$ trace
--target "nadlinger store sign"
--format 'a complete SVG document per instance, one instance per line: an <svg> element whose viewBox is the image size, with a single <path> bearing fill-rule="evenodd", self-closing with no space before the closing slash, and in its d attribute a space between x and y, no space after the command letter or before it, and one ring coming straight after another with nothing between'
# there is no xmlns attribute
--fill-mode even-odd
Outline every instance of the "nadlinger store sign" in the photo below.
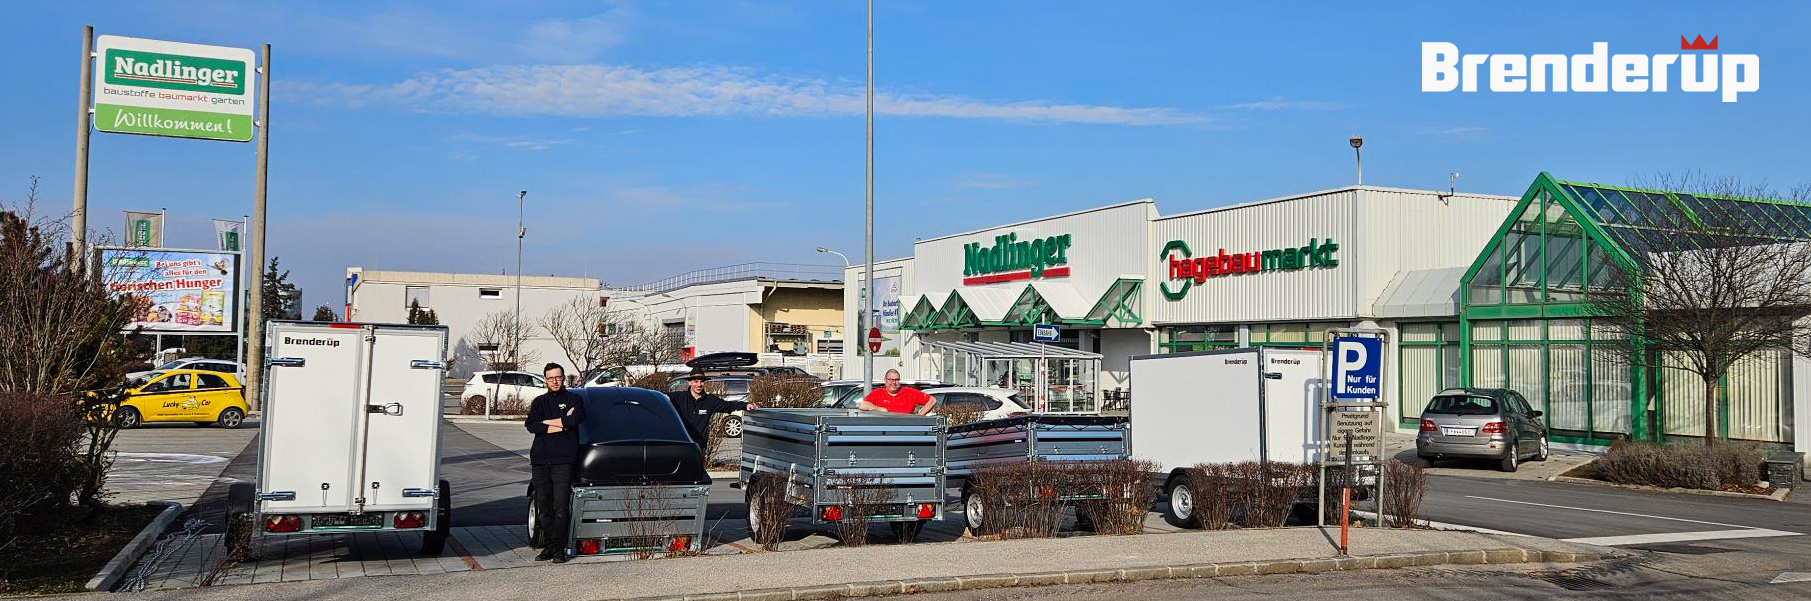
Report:
<svg viewBox="0 0 1811 601"><path fill-rule="evenodd" d="M1071 245L1071 234L1062 234L1039 239L1019 240L1016 232L995 236L992 246L985 246L981 241L964 245L964 285L980 285L1024 280L1066 277L1070 275L1066 251Z"/></svg>
<svg viewBox="0 0 1811 601"><path fill-rule="evenodd" d="M1167 278L1160 285L1160 291L1167 300L1176 301L1184 299L1192 286L1204 284L1209 278L1282 271L1293 271L1310 268L1332 268L1338 266L1339 260L1334 255L1340 248L1338 243L1331 239L1310 238L1307 245L1256 251L1229 252L1222 248L1217 253L1196 257L1187 243L1182 240L1172 240L1165 244L1159 254L1159 260L1167 265Z"/></svg>

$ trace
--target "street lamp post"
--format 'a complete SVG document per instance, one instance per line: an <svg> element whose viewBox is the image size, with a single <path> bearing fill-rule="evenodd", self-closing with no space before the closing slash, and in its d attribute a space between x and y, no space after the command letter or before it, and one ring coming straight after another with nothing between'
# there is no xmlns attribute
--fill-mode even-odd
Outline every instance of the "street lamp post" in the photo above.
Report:
<svg viewBox="0 0 1811 601"><path fill-rule="evenodd" d="M1349 139L1350 146L1354 149L1357 166L1357 171L1358 185L1363 186L1362 169L1362 155L1360 149L1363 143L1362 137L1354 133Z"/></svg>
<svg viewBox="0 0 1811 601"><path fill-rule="evenodd" d="M523 222L526 190L518 193L518 244L516 262L516 275L514 299L514 324L511 334L513 347L511 351L513 360L518 363L517 369L522 371L526 367L519 364L522 354L520 347L522 342L521 315L522 273L522 252L525 235L525 228Z"/></svg>
<svg viewBox="0 0 1811 601"><path fill-rule="evenodd" d="M873 0L867 0L867 75L866 102L866 165L865 174L866 220L866 234L865 238L866 256L862 304L864 321L873 314L874 224L873 214L874 204L873 192L874 186L873 124L874 102L873 33ZM862 386L864 396L871 391L874 374L874 351L867 348L867 325L863 325L863 331L859 333L864 359Z"/></svg>

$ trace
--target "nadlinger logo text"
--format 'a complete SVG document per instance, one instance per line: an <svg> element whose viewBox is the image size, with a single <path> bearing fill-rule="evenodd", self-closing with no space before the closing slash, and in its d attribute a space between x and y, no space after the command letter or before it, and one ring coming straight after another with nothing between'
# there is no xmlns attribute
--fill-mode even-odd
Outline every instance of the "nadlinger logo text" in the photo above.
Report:
<svg viewBox="0 0 1811 601"><path fill-rule="evenodd" d="M1421 66L1423 92L1478 91L1480 78L1486 81L1490 92L1666 92L1673 88L1688 92L1721 92L1722 102L1737 102L1738 94L1760 90L1760 58L1753 54L1718 54L1718 37L1706 43L1701 35L1691 42L1680 36L1681 54L1610 54L1607 42L1594 42L1590 54L1461 54L1457 45L1449 42L1423 42Z"/></svg>

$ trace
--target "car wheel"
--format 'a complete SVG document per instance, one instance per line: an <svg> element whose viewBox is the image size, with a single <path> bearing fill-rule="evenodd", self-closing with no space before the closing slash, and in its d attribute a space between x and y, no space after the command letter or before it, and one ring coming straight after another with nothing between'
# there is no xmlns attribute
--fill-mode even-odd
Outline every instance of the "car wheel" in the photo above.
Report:
<svg viewBox="0 0 1811 601"><path fill-rule="evenodd" d="M1550 457L1550 443L1548 435L1543 434L1539 440L1537 453L1533 460L1544 462Z"/></svg>
<svg viewBox="0 0 1811 601"><path fill-rule="evenodd" d="M1168 492L1168 500L1166 504L1165 520L1173 526L1188 529L1198 529L1202 526L1196 509L1189 478L1185 473L1172 479Z"/></svg>
<svg viewBox="0 0 1811 601"><path fill-rule="evenodd" d="M130 407L121 407L117 412L115 418L115 422L118 428L123 429L128 429L135 428L142 425L142 415L136 408Z"/></svg>
<svg viewBox="0 0 1811 601"><path fill-rule="evenodd" d="M230 407L223 410L215 423L220 427L226 429L236 429L244 422L245 415L242 410L235 407Z"/></svg>
<svg viewBox="0 0 1811 601"><path fill-rule="evenodd" d="M1519 466L1520 455L1519 450L1519 443L1512 441L1499 466L1500 471L1505 472L1516 472Z"/></svg>
<svg viewBox="0 0 1811 601"><path fill-rule="evenodd" d="M733 438L738 438L742 436L743 432L743 419L739 416L730 415L725 421L723 432L726 437Z"/></svg>

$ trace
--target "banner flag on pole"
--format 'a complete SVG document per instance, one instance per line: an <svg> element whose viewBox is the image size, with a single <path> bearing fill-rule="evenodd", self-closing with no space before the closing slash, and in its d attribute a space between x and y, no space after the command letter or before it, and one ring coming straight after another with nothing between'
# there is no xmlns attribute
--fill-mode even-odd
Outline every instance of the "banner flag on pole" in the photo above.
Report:
<svg viewBox="0 0 1811 601"><path fill-rule="evenodd" d="M161 212L151 212L125 211L126 217L125 245L132 247L163 247L163 216Z"/></svg>
<svg viewBox="0 0 1811 601"><path fill-rule="evenodd" d="M213 219L217 237L218 249L224 251L233 252L242 250L243 226L243 221Z"/></svg>

